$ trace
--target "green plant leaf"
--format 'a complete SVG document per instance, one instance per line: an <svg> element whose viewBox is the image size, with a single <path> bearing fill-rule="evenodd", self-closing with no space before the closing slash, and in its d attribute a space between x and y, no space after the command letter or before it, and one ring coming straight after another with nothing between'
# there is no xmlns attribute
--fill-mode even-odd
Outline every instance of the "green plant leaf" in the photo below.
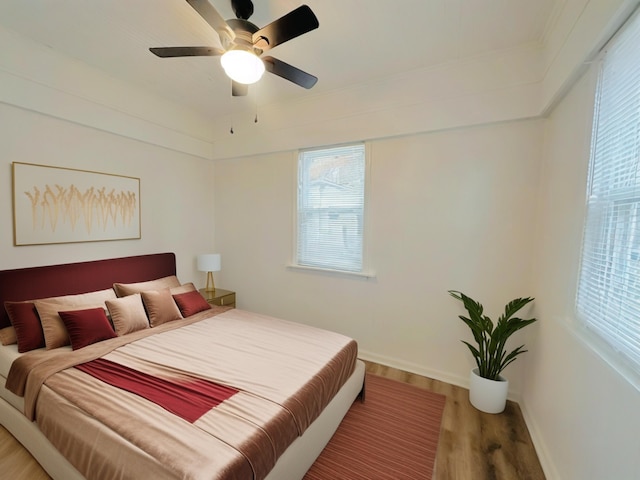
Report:
<svg viewBox="0 0 640 480"><path fill-rule="evenodd" d="M500 316L495 324L488 315L484 315L483 305L461 292L449 289L448 293L453 297L462 302L465 309L468 313L468 317L462 315L458 316L471 330L476 346L463 340L474 357L481 377L497 380L501 372L521 354L526 352L523 345L507 353L505 349L507 341L512 334L537 320L533 318L524 320L513 316L520 310L535 299L530 297L516 298L505 305L504 313Z"/></svg>
<svg viewBox="0 0 640 480"><path fill-rule="evenodd" d="M469 349L474 357L476 362L476 364L480 369L480 354L477 348L465 341L461 341L465 344L466 344Z"/></svg>

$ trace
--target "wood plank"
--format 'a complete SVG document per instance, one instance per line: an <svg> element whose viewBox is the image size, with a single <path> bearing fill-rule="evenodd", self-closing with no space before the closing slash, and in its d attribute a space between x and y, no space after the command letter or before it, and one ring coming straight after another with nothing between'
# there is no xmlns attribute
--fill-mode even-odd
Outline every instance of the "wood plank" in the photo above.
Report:
<svg viewBox="0 0 640 480"><path fill-rule="evenodd" d="M4 427L0 426L0 470L2 478L21 480L47 480L51 478L47 474L33 458L30 454Z"/></svg>
<svg viewBox="0 0 640 480"><path fill-rule="evenodd" d="M468 400L468 390L457 386L370 362L365 362L368 372L401 381L447 396L442 422L442 427L436 462L434 480L469 479L478 480L512 479L525 480L544 480L545 477L520 409L517 403L508 400L505 412L495 415L481 412L473 407Z"/></svg>

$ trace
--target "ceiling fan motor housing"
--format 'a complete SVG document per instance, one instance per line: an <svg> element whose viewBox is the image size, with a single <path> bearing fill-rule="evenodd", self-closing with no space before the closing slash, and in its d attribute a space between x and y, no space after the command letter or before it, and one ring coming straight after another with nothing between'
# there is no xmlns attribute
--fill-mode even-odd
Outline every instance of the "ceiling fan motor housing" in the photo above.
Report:
<svg viewBox="0 0 640 480"><path fill-rule="evenodd" d="M234 13L238 19L248 20L254 12L254 8L253 4L251 0L231 0L232 10L233 8Z"/></svg>
<svg viewBox="0 0 640 480"><path fill-rule="evenodd" d="M256 55L261 55L262 50L254 46L252 39L253 34L259 30L259 27L247 20L239 19L231 19L227 20L227 23L234 32L236 36L234 40L223 46L225 50L234 48L235 45L239 45L253 50Z"/></svg>

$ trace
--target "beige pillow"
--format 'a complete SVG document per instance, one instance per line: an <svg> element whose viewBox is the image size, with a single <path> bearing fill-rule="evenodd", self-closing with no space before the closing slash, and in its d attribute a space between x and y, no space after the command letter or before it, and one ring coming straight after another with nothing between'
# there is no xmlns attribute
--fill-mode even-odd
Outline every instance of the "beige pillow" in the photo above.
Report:
<svg viewBox="0 0 640 480"><path fill-rule="evenodd" d="M124 284L125 283L114 283L113 287L118 297L123 297L137 293L141 293L145 291L158 290L180 286L180 282L175 275L173 275L150 281Z"/></svg>
<svg viewBox="0 0 640 480"><path fill-rule="evenodd" d="M141 293L142 297L149 319L150 326L154 327L167 322L183 318L180 311L173 298L169 288L161 290L146 291Z"/></svg>
<svg viewBox="0 0 640 480"><path fill-rule="evenodd" d="M117 298L115 291L111 288L102 290L79 294L45 298L33 301L38 313L42 326L45 339L45 345L47 349L55 348L69 344L69 337L63 322L57 312L68 310L80 310L88 308L101 307L106 310L105 300Z"/></svg>
<svg viewBox="0 0 640 480"><path fill-rule="evenodd" d="M11 326L0 329L0 341L4 346L18 343L17 342L17 338L15 328L12 326Z"/></svg>
<svg viewBox="0 0 640 480"><path fill-rule="evenodd" d="M118 298L115 292L112 288L80 294L68 295L55 297L51 297L39 299L40 300L52 302L62 303L66 305L90 305L88 308L95 304L100 303L104 304L106 300Z"/></svg>
<svg viewBox="0 0 640 480"><path fill-rule="evenodd" d="M123 297L106 301L106 305L110 314L112 322L114 326L116 334L120 336L140 330L149 328L149 323L142 300L141 294L137 293Z"/></svg>
<svg viewBox="0 0 640 480"><path fill-rule="evenodd" d="M34 304L38 312L42 326L45 340L46 349L53 349L70 344L70 339L65 326L58 312L61 311L75 311L98 307L105 308L105 303L101 302L80 304L64 304L57 301L43 300L34 300Z"/></svg>
<svg viewBox="0 0 640 480"><path fill-rule="evenodd" d="M170 292L172 296L173 295L191 292L196 290L195 284L191 283L187 283L179 286L170 288Z"/></svg>

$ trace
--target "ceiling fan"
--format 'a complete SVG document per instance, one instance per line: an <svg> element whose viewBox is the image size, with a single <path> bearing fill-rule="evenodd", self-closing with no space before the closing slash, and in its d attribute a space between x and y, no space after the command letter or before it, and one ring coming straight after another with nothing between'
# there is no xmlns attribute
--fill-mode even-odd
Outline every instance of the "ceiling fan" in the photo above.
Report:
<svg viewBox="0 0 640 480"><path fill-rule="evenodd" d="M256 26L248 20L253 12L253 4L251 0L230 0L236 18L225 21L209 0L186 0L193 9L218 33L223 49L205 46L165 47L156 47L148 49L155 55L162 58L193 56L221 56L221 62L226 73L232 80L232 96L247 96L248 85L259 80L265 70L305 88L310 89L316 84L318 78L271 56L261 57L262 53L294 38L317 28L319 23L315 15L307 5L302 5L262 28Z"/></svg>

